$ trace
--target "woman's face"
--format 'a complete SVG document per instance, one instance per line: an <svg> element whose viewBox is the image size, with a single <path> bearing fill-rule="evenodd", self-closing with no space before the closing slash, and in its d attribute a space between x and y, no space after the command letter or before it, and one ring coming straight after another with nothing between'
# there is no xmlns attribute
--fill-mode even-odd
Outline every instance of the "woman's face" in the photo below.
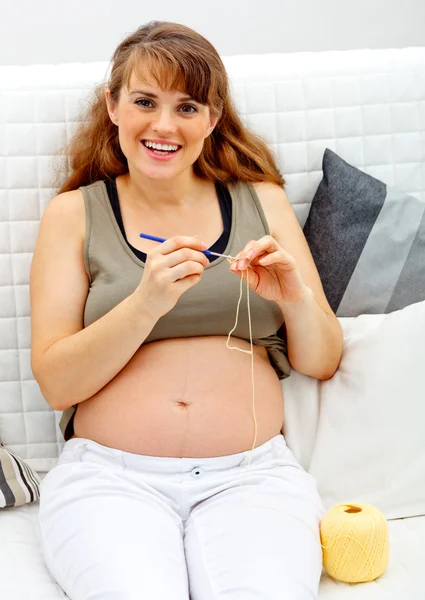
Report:
<svg viewBox="0 0 425 600"><path fill-rule="evenodd" d="M134 170L151 179L164 180L170 179L193 167L202 150L205 138L210 134L218 120L212 117L208 106L197 103L180 90L165 91L158 87L156 83L148 78L140 82L133 73L130 80L129 88L122 87L119 101L115 107L111 104L109 90L106 90L106 99L110 118L118 127L120 146L129 163L129 171Z"/></svg>

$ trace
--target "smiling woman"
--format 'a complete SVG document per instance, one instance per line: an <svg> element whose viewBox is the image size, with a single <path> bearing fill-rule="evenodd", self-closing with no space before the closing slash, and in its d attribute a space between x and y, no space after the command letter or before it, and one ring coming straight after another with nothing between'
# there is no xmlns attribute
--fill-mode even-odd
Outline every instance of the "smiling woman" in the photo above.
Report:
<svg viewBox="0 0 425 600"><path fill-rule="evenodd" d="M167 89L162 89L152 74L153 69L145 59L130 76L128 87L121 89L118 101L114 102L109 88L105 93L109 114L113 123L119 127L120 146L127 158L129 169L139 173L150 179L159 178L163 181L174 177L181 171L191 167L200 155L206 138L211 134L219 118L207 105L197 102L186 93L182 83L177 76L168 81ZM141 157L138 149L141 144L146 148L146 155ZM180 89L168 88L174 85L181 85ZM167 83L162 83L163 76L158 82L163 86ZM133 151L135 140L137 150Z"/></svg>
<svg viewBox="0 0 425 600"><path fill-rule="evenodd" d="M98 600L135 598L189 600L214 599L216 589L235 600L253 596L280 599L283 585L291 599L316 598L321 569L321 545L301 521L308 522L316 533L324 510L313 479L297 464L282 435L283 397L280 380L290 375L290 359L307 374L328 377L335 371L341 354L341 337L298 223L282 188L284 180L266 143L243 125L231 101L226 71L216 49L197 32L178 24L153 22L137 29L114 51L110 79L96 88L92 104L64 152L68 160L60 190L43 215L31 271L32 370L50 406L63 412L60 424L66 443L59 461L42 482L39 514L45 558L51 571L71 598L85 600L96 590ZM250 317L242 314L234 327L241 276L249 266ZM240 470L249 458L250 468L244 479L245 496L277 509L265 511L242 501ZM167 240L162 243L140 237L140 231ZM233 346L244 352L229 352L228 333L233 329ZM255 380L255 427L253 431L252 375ZM224 254L242 259L231 270ZM280 508L297 517L289 521L279 514Z"/></svg>
<svg viewBox="0 0 425 600"><path fill-rule="evenodd" d="M129 172L127 158L120 144L120 132L109 115L120 103L133 104L141 111L155 110L155 103L159 98L159 94L171 92L180 100L177 109L180 114L187 113L189 119L198 111L206 113L219 124L205 139L200 153L193 166L194 173L199 177L213 181L232 182L245 181L258 182L269 181L281 186L284 180L275 162L274 154L262 138L243 126L230 95L228 77L221 59L212 45L200 35L181 25L156 22L152 25L141 27L118 46L113 55L111 75L108 82L99 84L93 91L93 97L76 134L65 147L60 149L58 153L67 157L64 172L58 171L59 193L71 191L100 179ZM109 111L105 110L105 95Z"/></svg>

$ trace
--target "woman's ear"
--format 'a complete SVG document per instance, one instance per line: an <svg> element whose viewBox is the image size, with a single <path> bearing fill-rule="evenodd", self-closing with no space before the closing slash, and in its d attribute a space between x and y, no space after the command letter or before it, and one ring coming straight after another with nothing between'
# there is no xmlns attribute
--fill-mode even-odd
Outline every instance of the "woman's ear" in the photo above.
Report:
<svg viewBox="0 0 425 600"><path fill-rule="evenodd" d="M207 130L206 137L208 137L212 132L216 126L218 122L219 118L219 116L211 116L210 119L210 125L208 129Z"/></svg>
<svg viewBox="0 0 425 600"><path fill-rule="evenodd" d="M117 118L115 114L115 106L111 99L111 95L108 87L105 91L105 99L109 116L112 122L116 125L118 125L118 121Z"/></svg>

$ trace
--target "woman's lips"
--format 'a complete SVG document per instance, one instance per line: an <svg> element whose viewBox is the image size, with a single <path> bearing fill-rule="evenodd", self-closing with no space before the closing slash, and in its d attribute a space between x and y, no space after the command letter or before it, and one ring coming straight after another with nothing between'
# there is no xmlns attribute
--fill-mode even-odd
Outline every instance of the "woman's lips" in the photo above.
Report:
<svg viewBox="0 0 425 600"><path fill-rule="evenodd" d="M150 157L156 160L163 161L167 161L171 160L178 154L181 149L179 146L178 150L177 150L173 152L171 151L166 154L159 151L157 153L154 149L148 148L142 141L141 143L142 145Z"/></svg>

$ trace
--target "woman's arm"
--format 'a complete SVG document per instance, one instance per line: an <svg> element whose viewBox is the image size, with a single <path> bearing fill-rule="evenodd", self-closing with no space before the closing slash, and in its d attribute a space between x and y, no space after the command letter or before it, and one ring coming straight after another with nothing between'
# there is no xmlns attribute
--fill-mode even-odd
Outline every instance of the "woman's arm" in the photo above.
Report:
<svg viewBox="0 0 425 600"><path fill-rule="evenodd" d="M331 379L339 365L342 352L342 341L343 337L341 325L334 314L325 312L318 303L311 288L306 287L306 293L302 300L289 304L279 304L284 317L287 335L288 357L293 368L299 372L321 380Z"/></svg>
<svg viewBox="0 0 425 600"><path fill-rule="evenodd" d="M132 294L104 316L86 328L83 327L83 314L89 287L89 282L84 263L83 254L85 231L85 213L82 193L78 190L58 195L50 202L43 215L32 263L30 281L32 346L31 351L31 364L33 373L47 402L56 410L63 410L92 396L113 379L126 364L149 334L158 319L157 315L151 313L137 293Z"/></svg>
<svg viewBox="0 0 425 600"><path fill-rule="evenodd" d="M270 228L270 234L278 243L285 250L293 257L305 285L305 294L298 302L292 303L278 302L284 316L287 333L288 357L293 368L301 373L323 380L331 378L339 366L342 354L343 334L341 326L326 298L318 272L306 240L295 214L283 189L275 184L267 183L254 184Z"/></svg>

